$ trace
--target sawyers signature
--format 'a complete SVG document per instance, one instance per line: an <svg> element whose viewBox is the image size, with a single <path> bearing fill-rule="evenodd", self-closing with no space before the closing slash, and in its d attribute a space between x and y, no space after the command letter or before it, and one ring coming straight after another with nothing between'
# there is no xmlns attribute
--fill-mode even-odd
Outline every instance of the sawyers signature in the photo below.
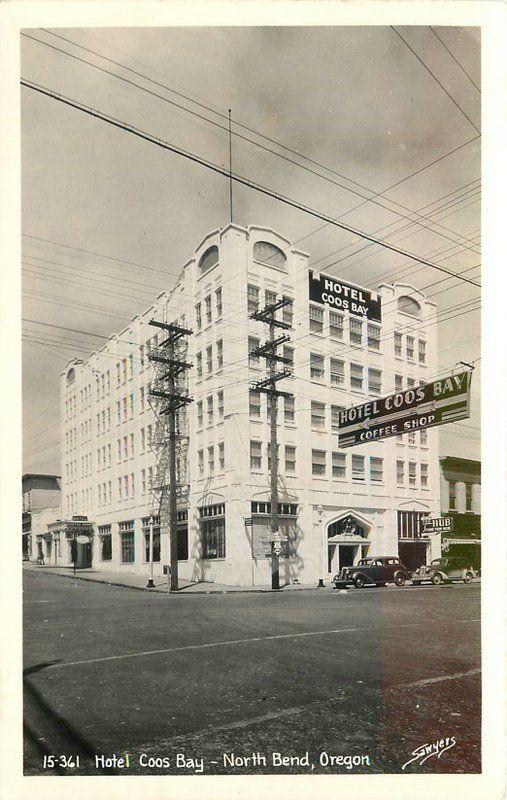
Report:
<svg viewBox="0 0 507 800"><path fill-rule="evenodd" d="M412 763L418 761L420 765L433 756L440 758L443 753L456 745L456 738L452 736L443 738L432 743L427 743L419 746L412 751L412 758L407 761L402 767L403 769Z"/></svg>

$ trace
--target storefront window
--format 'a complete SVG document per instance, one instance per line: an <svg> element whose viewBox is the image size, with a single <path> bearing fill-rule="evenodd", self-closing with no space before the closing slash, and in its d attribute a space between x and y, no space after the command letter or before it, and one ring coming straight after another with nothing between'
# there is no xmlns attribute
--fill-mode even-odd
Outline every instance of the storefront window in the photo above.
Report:
<svg viewBox="0 0 507 800"><path fill-rule="evenodd" d="M160 519L158 515L153 518L153 562L160 562ZM150 517L146 517L142 519L143 531L145 542L145 561L150 562L149 546L150 536Z"/></svg>
<svg viewBox="0 0 507 800"><path fill-rule="evenodd" d="M122 563L133 563L135 559L134 524L133 520L129 521L119 523L121 547L121 559Z"/></svg>

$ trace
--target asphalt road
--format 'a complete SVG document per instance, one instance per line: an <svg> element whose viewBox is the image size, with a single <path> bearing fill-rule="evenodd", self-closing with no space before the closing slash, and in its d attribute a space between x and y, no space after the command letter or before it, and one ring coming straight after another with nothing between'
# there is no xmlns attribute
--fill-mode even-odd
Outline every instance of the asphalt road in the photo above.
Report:
<svg viewBox="0 0 507 800"><path fill-rule="evenodd" d="M351 590L344 594L325 589L275 594L161 595L28 572L24 575L24 648L25 774L196 774L399 773L408 760L404 772L461 773L480 772L480 586L476 584ZM79 767L50 761L49 756L79 757ZM106 759L128 753L128 767ZM418 747L444 741L418 756Z"/></svg>

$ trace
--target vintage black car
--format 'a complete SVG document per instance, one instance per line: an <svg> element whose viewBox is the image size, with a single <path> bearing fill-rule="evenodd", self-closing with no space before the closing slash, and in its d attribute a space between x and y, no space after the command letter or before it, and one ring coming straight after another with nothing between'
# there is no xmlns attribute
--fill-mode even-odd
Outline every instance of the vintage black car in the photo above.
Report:
<svg viewBox="0 0 507 800"><path fill-rule="evenodd" d="M419 585L423 582L428 581L436 585L446 582L461 581L465 583L470 583L476 574L466 558L462 557L442 557L432 560L429 565L422 565L412 573L412 584Z"/></svg>
<svg viewBox="0 0 507 800"><path fill-rule="evenodd" d="M358 589L366 585L372 585L383 586L387 583L393 583L397 586L404 586L405 582L411 578L410 573L403 563L395 556L363 558L355 565L342 568L339 574L335 575L332 581L335 589L342 588L351 585Z"/></svg>

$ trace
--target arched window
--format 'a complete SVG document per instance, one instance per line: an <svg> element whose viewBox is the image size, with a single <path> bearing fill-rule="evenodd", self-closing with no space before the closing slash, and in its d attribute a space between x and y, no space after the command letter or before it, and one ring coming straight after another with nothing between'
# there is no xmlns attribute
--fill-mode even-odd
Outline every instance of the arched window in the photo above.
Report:
<svg viewBox="0 0 507 800"><path fill-rule="evenodd" d="M219 261L219 253L218 246L213 245L207 249L202 256L199 262L199 270L202 274L207 271L216 265Z"/></svg>
<svg viewBox="0 0 507 800"><path fill-rule="evenodd" d="M253 255L255 260L264 264L284 269L286 268L286 255L281 249L270 243L263 241L257 241L254 245Z"/></svg>
<svg viewBox="0 0 507 800"><path fill-rule="evenodd" d="M69 384L73 382L75 378L75 372L74 368L71 368L67 373L66 380L67 378L67 384Z"/></svg>
<svg viewBox="0 0 507 800"><path fill-rule="evenodd" d="M407 314L414 317L421 318L421 307L419 303L412 298L408 296L401 296L398 300L398 310L403 313Z"/></svg>

